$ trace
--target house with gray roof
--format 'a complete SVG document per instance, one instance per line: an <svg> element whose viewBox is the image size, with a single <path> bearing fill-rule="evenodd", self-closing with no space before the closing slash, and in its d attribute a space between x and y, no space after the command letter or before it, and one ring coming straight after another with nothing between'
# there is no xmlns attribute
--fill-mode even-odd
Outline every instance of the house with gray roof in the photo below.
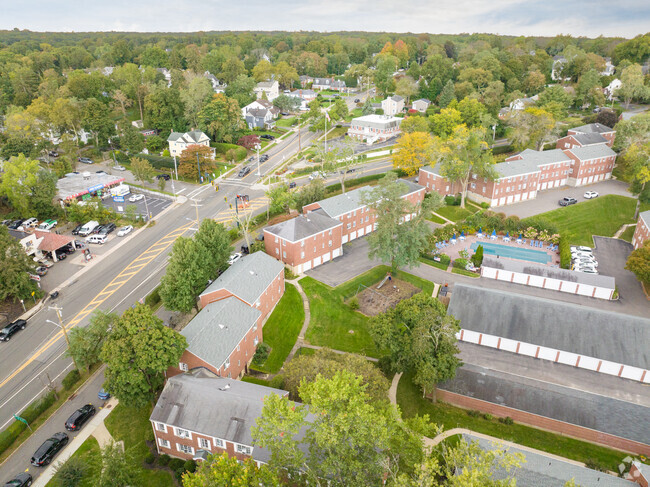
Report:
<svg viewBox="0 0 650 487"><path fill-rule="evenodd" d="M399 113L402 113L404 108L405 102L404 98L398 95L394 95L387 98L381 102L381 106L386 116L394 116Z"/></svg>
<svg viewBox="0 0 650 487"><path fill-rule="evenodd" d="M353 138L363 141L370 145L376 142L382 142L395 137L401 134L400 127L403 118L385 115L370 114L364 116L353 118L350 123L350 128L348 131L348 135Z"/></svg>
<svg viewBox="0 0 650 487"><path fill-rule="evenodd" d="M210 139L205 133L199 130L193 130L185 133L171 132L167 140L169 144L169 149L171 157L180 157L183 151L189 147L195 145L204 146L210 148ZM211 148L213 159L215 155L215 150Z"/></svg>
<svg viewBox="0 0 650 487"><path fill-rule="evenodd" d="M345 81L341 80L337 80L332 77L330 78L314 78L312 84L312 89L321 91L327 89L341 92L346 89L346 85Z"/></svg>
<svg viewBox="0 0 650 487"><path fill-rule="evenodd" d="M424 114L431 104L431 101L427 99L421 98L423 99L419 99L412 102L412 109Z"/></svg>
<svg viewBox="0 0 650 487"><path fill-rule="evenodd" d="M571 159L571 170L569 177L568 184L574 186L580 186L593 183L611 178L616 159L616 153L606 144L593 144L563 150Z"/></svg>
<svg viewBox="0 0 650 487"><path fill-rule="evenodd" d="M570 149L574 147L581 147L591 145L596 145L601 144L605 145L609 142L603 135L597 132L588 132L586 133L577 133L568 135L557 140L556 144L556 148L561 149Z"/></svg>

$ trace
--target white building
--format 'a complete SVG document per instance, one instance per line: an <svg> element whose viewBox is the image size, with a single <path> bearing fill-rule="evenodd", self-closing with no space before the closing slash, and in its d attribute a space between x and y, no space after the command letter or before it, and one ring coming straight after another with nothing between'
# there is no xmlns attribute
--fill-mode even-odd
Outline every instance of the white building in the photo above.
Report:
<svg viewBox="0 0 650 487"><path fill-rule="evenodd" d="M167 140L169 144L169 149L171 157L179 157L183 151L192 145L199 145L207 147L210 147L210 140L206 134L199 130L195 130L184 133L172 132ZM214 158L214 149L212 149L213 155Z"/></svg>
<svg viewBox="0 0 650 487"><path fill-rule="evenodd" d="M263 98L263 94L267 94L266 95L267 100L272 101L279 96L279 85L278 81L274 80L259 82L254 89L257 99Z"/></svg>
<svg viewBox="0 0 650 487"><path fill-rule="evenodd" d="M390 138L398 136L401 133L400 126L402 118L372 114L352 119L348 133L350 137L365 141L370 145L375 142L385 141Z"/></svg>
<svg viewBox="0 0 650 487"><path fill-rule="evenodd" d="M404 98L398 95L394 95L389 97L381 102L381 106L385 115L390 116L394 116L397 114L402 112L404 108Z"/></svg>

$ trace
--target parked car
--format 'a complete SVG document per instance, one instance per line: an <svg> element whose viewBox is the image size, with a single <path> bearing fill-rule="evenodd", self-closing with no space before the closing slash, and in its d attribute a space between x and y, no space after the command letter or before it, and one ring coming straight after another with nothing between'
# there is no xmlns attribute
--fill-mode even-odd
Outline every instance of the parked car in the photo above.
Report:
<svg viewBox="0 0 650 487"><path fill-rule="evenodd" d="M360 103L360 99L359 98L355 98L357 99L354 99L354 103Z"/></svg>
<svg viewBox="0 0 650 487"><path fill-rule="evenodd" d="M328 176L323 172L315 171L309 175L309 181L320 178L324 179Z"/></svg>
<svg viewBox="0 0 650 487"><path fill-rule="evenodd" d="M68 443L69 439L68 435L64 432L60 432L55 434L41 445L34 454L31 459L31 464L35 466L40 467L48 465L59 451Z"/></svg>
<svg viewBox="0 0 650 487"><path fill-rule="evenodd" d="M48 268L44 266L40 266L35 269L36 274L41 277L46 275L48 271Z"/></svg>
<svg viewBox="0 0 650 487"><path fill-rule="evenodd" d="M57 221L52 219L50 219L43 221L37 228L40 230L50 230L56 226L58 222Z"/></svg>
<svg viewBox="0 0 650 487"><path fill-rule="evenodd" d="M166 174L157 174L156 177L156 179L161 180L159 179L164 179L166 181L170 180L170 175Z"/></svg>
<svg viewBox="0 0 650 487"><path fill-rule="evenodd" d="M81 225L77 225L72 231L72 235L79 235L79 234L81 230L84 226L83 224L79 224Z"/></svg>
<svg viewBox="0 0 650 487"><path fill-rule="evenodd" d="M57 249L54 253L55 253L57 260L65 260L67 256L67 253L61 249Z"/></svg>
<svg viewBox="0 0 650 487"><path fill-rule="evenodd" d="M250 173L251 170L249 166L243 166L238 173L238 177L243 177Z"/></svg>
<svg viewBox="0 0 650 487"><path fill-rule="evenodd" d="M79 156L78 161L85 164L93 164L93 163L92 159L85 157L80 157Z"/></svg>
<svg viewBox="0 0 650 487"><path fill-rule="evenodd" d="M297 187L297 183L293 181L292 180L289 184L289 189L295 188Z"/></svg>
<svg viewBox="0 0 650 487"><path fill-rule="evenodd" d="M106 175L107 173L103 170L98 170L97 172L96 170L96 174L102 175Z"/></svg>
<svg viewBox="0 0 650 487"><path fill-rule="evenodd" d="M71 431L77 431L94 415L96 411L95 407L91 404L88 404L76 410L68 419L65 423L66 430Z"/></svg>
<svg viewBox="0 0 650 487"><path fill-rule="evenodd" d="M240 259L242 258L242 254L240 253L233 253L230 257L227 264L232 265Z"/></svg>
<svg viewBox="0 0 650 487"><path fill-rule="evenodd" d="M121 165L120 165L113 166L113 169L119 171L124 171L127 169L123 166Z"/></svg>
<svg viewBox="0 0 650 487"><path fill-rule="evenodd" d="M86 238L86 243L91 244L104 244L107 240L107 235L92 235Z"/></svg>
<svg viewBox="0 0 650 487"><path fill-rule="evenodd" d="M23 227L25 229L33 227L36 227L38 223L38 219L32 217L22 222L21 227Z"/></svg>
<svg viewBox="0 0 650 487"><path fill-rule="evenodd" d="M14 221L8 225L8 229L15 230L16 230L20 227L24 220L20 219Z"/></svg>
<svg viewBox="0 0 650 487"><path fill-rule="evenodd" d="M593 259L577 258L578 259L574 259L574 265L578 267L591 266L595 268L599 267L598 266L598 262L597 261Z"/></svg>
<svg viewBox="0 0 650 487"><path fill-rule="evenodd" d="M137 194L133 194L129 199L129 202L136 202L141 200L144 199L144 194L138 193Z"/></svg>
<svg viewBox="0 0 650 487"><path fill-rule="evenodd" d="M105 401L109 399L110 399L111 395L109 392L107 392L103 387L98 393L98 398L101 400Z"/></svg>
<svg viewBox="0 0 650 487"><path fill-rule="evenodd" d="M0 341L9 341L12 335L13 335L19 331L25 329L27 321L23 319L19 319L4 327L0 332Z"/></svg>
<svg viewBox="0 0 650 487"><path fill-rule="evenodd" d="M578 272L580 272L588 274L592 274L597 275L598 273L598 271L594 268L590 267L586 267L584 268L580 268L579 267Z"/></svg>
<svg viewBox="0 0 650 487"><path fill-rule="evenodd" d="M570 248L571 252L578 251L591 253L592 251L593 250L589 247L585 246L571 246Z"/></svg>
<svg viewBox="0 0 650 487"><path fill-rule="evenodd" d="M240 251L242 254L243 255L247 255L250 253L249 248L247 245L241 245L240 250Z"/></svg>
<svg viewBox="0 0 650 487"><path fill-rule="evenodd" d="M71 243L60 249L62 250L68 255L75 253L76 249L76 247Z"/></svg>
<svg viewBox="0 0 650 487"><path fill-rule="evenodd" d="M588 199L597 198L599 195L600 194L594 191L588 191L582 196L586 199Z"/></svg>
<svg viewBox="0 0 650 487"><path fill-rule="evenodd" d="M120 228L117 233L117 236L120 237L126 236L128 234L133 230L133 226L129 225Z"/></svg>
<svg viewBox="0 0 650 487"><path fill-rule="evenodd" d="M49 151L48 154L49 156L55 158L59 157L59 153L57 151L53 150L51 151Z"/></svg>
<svg viewBox="0 0 650 487"><path fill-rule="evenodd" d="M273 140L276 138L272 135L268 134L263 134L259 137L268 140Z"/></svg>
<svg viewBox="0 0 650 487"><path fill-rule="evenodd" d="M101 229L98 233L100 235L107 235L114 231L116 228L116 224L111 222L110 223L103 225Z"/></svg>
<svg viewBox="0 0 650 487"><path fill-rule="evenodd" d="M99 234L99 232L103 229L104 225L97 225L97 226L93 228L94 229L90 232L91 236L93 234Z"/></svg>
<svg viewBox="0 0 650 487"><path fill-rule="evenodd" d="M19 474L12 479L4 484L4 487L28 487L32 485L32 476L28 473L24 472Z"/></svg>
<svg viewBox="0 0 650 487"><path fill-rule="evenodd" d="M76 248L77 249L83 249L87 247L84 242L78 240L74 240L74 245Z"/></svg>
<svg viewBox="0 0 650 487"><path fill-rule="evenodd" d="M567 206L578 203L576 202L578 201L574 198L570 197L565 197L561 199L558 202L560 206Z"/></svg>
<svg viewBox="0 0 650 487"><path fill-rule="evenodd" d="M43 258L41 259L34 259L35 262L44 267L49 268L53 266L53 262L47 259Z"/></svg>
<svg viewBox="0 0 650 487"><path fill-rule="evenodd" d="M5 226L9 226L12 222L12 220L4 219L6 220L2 220L2 222L0 224Z"/></svg>

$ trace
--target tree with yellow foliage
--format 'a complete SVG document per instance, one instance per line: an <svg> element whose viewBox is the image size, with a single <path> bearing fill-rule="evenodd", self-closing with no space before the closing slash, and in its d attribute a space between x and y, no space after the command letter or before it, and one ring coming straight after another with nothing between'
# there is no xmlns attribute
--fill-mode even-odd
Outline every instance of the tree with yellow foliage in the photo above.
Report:
<svg viewBox="0 0 650 487"><path fill-rule="evenodd" d="M416 131L411 133L403 133L397 143L393 155L393 165L395 169L403 170L408 176L412 176L418 173L420 166L437 163L436 152L436 140L430 133Z"/></svg>

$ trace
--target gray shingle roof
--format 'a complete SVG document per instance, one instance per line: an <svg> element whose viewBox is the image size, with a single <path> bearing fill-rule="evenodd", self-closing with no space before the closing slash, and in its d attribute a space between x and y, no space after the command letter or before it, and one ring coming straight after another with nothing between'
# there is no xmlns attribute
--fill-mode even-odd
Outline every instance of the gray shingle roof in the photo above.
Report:
<svg viewBox="0 0 650 487"><path fill-rule="evenodd" d="M247 255L240 259L232 265L213 282L201 295L204 295L224 288L253 306L266 288L271 284L278 274L284 271L284 265L264 252L260 251Z"/></svg>
<svg viewBox="0 0 650 487"><path fill-rule="evenodd" d="M268 463L270 455L266 449L255 446L251 435L251 428L256 425L256 419L261 416L264 397L272 394L286 396L288 392L246 382L218 377L202 369L197 369L188 373L175 376L169 379L151 415L150 420L182 428L194 432L253 447L252 455L255 460Z"/></svg>
<svg viewBox="0 0 650 487"><path fill-rule="evenodd" d="M600 133L607 133L614 132L614 129L611 128L599 123L592 123L570 129L568 131L573 131L577 133L593 133L591 132Z"/></svg>
<svg viewBox="0 0 650 487"><path fill-rule="evenodd" d="M578 141L582 146L597 144L606 144L608 140L599 133L592 132L590 133L581 133L573 134L572 137Z"/></svg>
<svg viewBox="0 0 650 487"><path fill-rule="evenodd" d="M456 283L453 290L448 312L461 320L461 327L470 330L596 358L646 369L650 368L650 350L647 346L650 341L650 319L599 310L583 306L508 292L486 289Z"/></svg>
<svg viewBox="0 0 650 487"><path fill-rule="evenodd" d="M319 210L310 212L306 215L300 215L295 218L264 228L265 231L284 239L292 242L296 242L308 237L342 225L340 221L331 218L324 214Z"/></svg>
<svg viewBox="0 0 650 487"><path fill-rule="evenodd" d="M563 487L569 480L573 479L577 485L588 486L613 487L630 487L634 485L624 479L583 467L552 457L507 445L497 441L492 441L469 434L462 434L467 443L476 442L484 451L499 450L507 450L512 454L518 453L523 455L525 459L520 466L512 471L512 475L516 480L518 486ZM510 478L504 470L498 470L493 473L496 480Z"/></svg>
<svg viewBox="0 0 650 487"><path fill-rule="evenodd" d="M617 154L609 146L602 144L595 145L590 145L582 147L577 147L570 149L565 149L577 157L581 160L588 160L596 158L608 157Z"/></svg>
<svg viewBox="0 0 650 487"><path fill-rule="evenodd" d="M172 132L166 141L176 141L182 139L187 143L198 143L202 138L207 137L202 131L198 130L194 130L186 133Z"/></svg>
<svg viewBox="0 0 650 487"><path fill-rule="evenodd" d="M532 173L540 171L540 167L549 164L565 162L569 163L571 159L560 149L556 149L545 151L538 151L527 149L518 154L523 159L506 161L495 165L496 170L502 177L510 177Z"/></svg>
<svg viewBox="0 0 650 487"><path fill-rule="evenodd" d="M650 210L646 210L648 211L641 212L639 215L639 216L645 223L648 228L650 228Z"/></svg>
<svg viewBox="0 0 650 487"><path fill-rule="evenodd" d="M206 362L217 368L221 367L246 334L255 324L262 313L257 309L247 305L237 298L231 297L208 304L197 314L181 332L186 338L188 343L187 350Z"/></svg>
<svg viewBox="0 0 650 487"><path fill-rule="evenodd" d="M431 104L431 101L425 98L421 98L421 99L416 100L412 103L420 102L424 102L428 104Z"/></svg>
<svg viewBox="0 0 650 487"><path fill-rule="evenodd" d="M391 99L395 102L399 102L404 100L404 98L398 95L394 95L388 98Z"/></svg>

